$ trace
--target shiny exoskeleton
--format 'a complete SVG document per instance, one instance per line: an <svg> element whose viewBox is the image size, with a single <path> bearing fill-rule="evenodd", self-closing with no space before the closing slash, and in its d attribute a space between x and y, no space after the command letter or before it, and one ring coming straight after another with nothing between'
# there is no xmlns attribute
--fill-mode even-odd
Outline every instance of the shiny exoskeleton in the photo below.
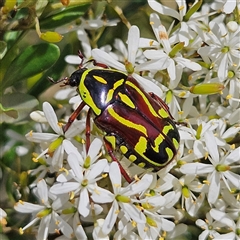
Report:
<svg viewBox="0 0 240 240"><path fill-rule="evenodd" d="M81 68L73 73L67 80L66 85L74 86L78 87L78 91L84 103L89 106L95 116L94 121L97 127L103 131L105 136L105 141L110 145L112 149L118 149L131 161L143 168L157 171L169 163L175 156L179 147L180 136L166 104L158 97L152 93L147 93L134 78L122 72L111 69L93 69Z"/></svg>

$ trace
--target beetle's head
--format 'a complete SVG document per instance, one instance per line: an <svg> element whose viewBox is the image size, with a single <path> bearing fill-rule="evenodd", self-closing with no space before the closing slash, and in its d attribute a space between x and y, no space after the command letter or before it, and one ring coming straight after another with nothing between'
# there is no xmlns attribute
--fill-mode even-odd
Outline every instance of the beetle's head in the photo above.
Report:
<svg viewBox="0 0 240 240"><path fill-rule="evenodd" d="M79 86L82 75L87 69L88 68L81 68L72 73L73 74L69 77L66 77L59 80L58 81L54 81L51 77L48 77L48 81L49 79L52 83L56 84L61 82L64 84L60 85L63 87L64 86L70 85L69 86L73 87L77 87Z"/></svg>
<svg viewBox="0 0 240 240"><path fill-rule="evenodd" d="M80 83L80 78L81 80L82 74L88 69L86 68L82 68L80 69L79 69L72 73L72 74L68 79L67 77L67 81L65 85L70 85L72 87L78 87Z"/></svg>

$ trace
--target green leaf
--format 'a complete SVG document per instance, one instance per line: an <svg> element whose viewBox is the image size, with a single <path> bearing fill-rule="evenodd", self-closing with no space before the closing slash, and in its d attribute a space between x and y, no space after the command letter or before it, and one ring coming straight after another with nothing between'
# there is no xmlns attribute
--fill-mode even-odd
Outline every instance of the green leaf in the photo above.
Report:
<svg viewBox="0 0 240 240"><path fill-rule="evenodd" d="M51 77L55 80L58 80L61 76L62 73L64 69L67 64L64 58L65 58L65 56L71 52L72 52L72 48L70 44L69 44L65 46L65 47L61 52L61 54L57 61L56 62L50 69L46 71L40 79L33 85L29 91L29 94L36 96L40 95L43 92L49 87L53 84L46 78Z"/></svg>
<svg viewBox="0 0 240 240"><path fill-rule="evenodd" d="M0 115L4 114L3 113L12 118L16 119L18 116L18 115L17 111L13 108L7 108L3 107L3 106L0 102Z"/></svg>
<svg viewBox="0 0 240 240"><path fill-rule="evenodd" d="M4 122L9 123L18 122L29 116L30 112L38 105L38 101L33 97L29 95L21 93L11 93L13 94L9 94L3 95L2 99L2 103L0 103L0 123Z"/></svg>
<svg viewBox="0 0 240 240"><path fill-rule="evenodd" d="M35 75L51 67L56 61L60 55L60 51L57 45L47 43L40 43L42 44L27 47L12 63L9 67L5 75L1 84L1 89L2 91L7 87L14 85L17 82Z"/></svg>
<svg viewBox="0 0 240 240"><path fill-rule="evenodd" d="M73 7L68 7L64 9L64 10L60 12L50 16L41 21L40 19L40 25L41 29L53 29L66 24L80 17L86 12L90 5L85 3L84 4L75 6Z"/></svg>

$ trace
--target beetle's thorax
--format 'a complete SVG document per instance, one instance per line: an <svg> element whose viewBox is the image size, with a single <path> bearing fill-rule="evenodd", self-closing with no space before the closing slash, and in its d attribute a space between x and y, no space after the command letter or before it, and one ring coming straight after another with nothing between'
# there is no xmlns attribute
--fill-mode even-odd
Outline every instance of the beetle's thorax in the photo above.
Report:
<svg viewBox="0 0 240 240"><path fill-rule="evenodd" d="M106 69L90 69L84 71L80 80L79 88L79 92L82 99L93 111L98 117L101 113L114 99L118 91L123 87L128 76L123 73L118 71Z"/></svg>

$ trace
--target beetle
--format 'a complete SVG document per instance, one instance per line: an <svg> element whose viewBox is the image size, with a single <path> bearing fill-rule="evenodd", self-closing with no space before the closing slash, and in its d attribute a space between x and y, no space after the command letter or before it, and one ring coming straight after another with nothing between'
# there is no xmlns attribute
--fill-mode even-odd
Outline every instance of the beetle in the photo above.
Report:
<svg viewBox="0 0 240 240"><path fill-rule="evenodd" d="M133 163L143 168L156 172L173 160L177 153L179 147L180 137L173 118L168 107L162 99L153 93L147 93L136 80L132 76L117 70L108 68L103 64L94 62L94 64L103 68L94 68L90 69L81 66L84 58L80 56L82 59L79 69L73 72L71 76L58 81L64 80L64 85L69 85L72 87L77 87L77 91L80 95L82 102L70 117L67 123L64 127L64 131L66 131L79 114L84 106L88 105L90 109L87 115L86 138L87 146L90 146L90 115L94 114L94 122L98 128L103 131L105 145L109 154L114 161L118 159L114 156L114 152L117 148ZM131 179L120 164L121 172L127 181L131 183Z"/></svg>

